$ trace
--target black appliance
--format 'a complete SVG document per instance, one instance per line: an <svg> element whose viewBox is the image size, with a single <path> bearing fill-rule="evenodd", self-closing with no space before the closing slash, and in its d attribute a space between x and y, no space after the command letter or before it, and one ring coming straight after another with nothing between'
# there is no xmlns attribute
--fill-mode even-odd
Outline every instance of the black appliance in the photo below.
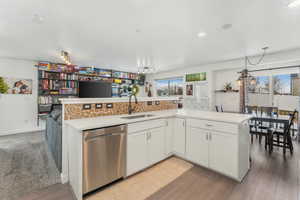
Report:
<svg viewBox="0 0 300 200"><path fill-rule="evenodd" d="M82 98L99 98L112 97L112 84L107 82L97 81L80 81L79 84L79 97Z"/></svg>

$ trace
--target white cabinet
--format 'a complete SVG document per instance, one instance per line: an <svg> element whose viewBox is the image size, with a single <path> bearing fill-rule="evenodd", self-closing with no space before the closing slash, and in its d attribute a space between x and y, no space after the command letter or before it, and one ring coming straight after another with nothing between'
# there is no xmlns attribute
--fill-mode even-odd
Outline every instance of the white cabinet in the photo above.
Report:
<svg viewBox="0 0 300 200"><path fill-rule="evenodd" d="M130 124L128 125L127 148L127 177L156 163L173 154L231 177L239 181L241 181L249 169L249 129L247 123L241 124L237 124L222 122L203 120L199 120L192 118L180 118L175 117L165 119L151 120Z"/></svg>
<svg viewBox="0 0 300 200"><path fill-rule="evenodd" d="M191 119L187 119L187 132L186 159L187 159L195 163L219 172L235 179L241 181L249 169L249 140L248 138L249 132L247 128L247 124L243 125L200 120Z"/></svg>
<svg viewBox="0 0 300 200"><path fill-rule="evenodd" d="M173 154L173 140L174 126L174 122L175 118L168 118L167 120L166 118L167 126L165 128L165 150L166 156L169 156Z"/></svg>
<svg viewBox="0 0 300 200"><path fill-rule="evenodd" d="M149 165L155 164L156 163L164 159L165 157L165 128L163 127L160 128L156 128L148 131L148 143L149 161Z"/></svg>
<svg viewBox="0 0 300 200"><path fill-rule="evenodd" d="M173 139L174 137L173 144L173 149L174 153L178 155L179 156L184 157L185 153L186 137L185 120L186 119L179 118L175 118L174 123L174 132Z"/></svg>
<svg viewBox="0 0 300 200"><path fill-rule="evenodd" d="M236 135L232 135L227 133L223 133L212 131L210 136L209 153L209 164L210 168L214 170L230 176L233 177L237 177L238 175L238 150L237 146L238 142L238 139Z"/></svg>
<svg viewBox="0 0 300 200"><path fill-rule="evenodd" d="M209 143L208 136L209 132L205 130L197 128L191 127L187 127L187 136L186 155L187 159L191 161L206 167L208 167L209 163L209 151L208 153L209 147Z"/></svg>
<svg viewBox="0 0 300 200"><path fill-rule="evenodd" d="M162 120L150 120L146 122L136 123L129 126L130 127L127 138L127 176L131 175L152 165L164 159L165 157L165 135L166 123L164 119Z"/></svg>
<svg viewBox="0 0 300 200"><path fill-rule="evenodd" d="M138 171L147 167L148 160L147 153L147 134L144 130L143 132L133 133L135 134L129 134L127 137L127 174L132 174Z"/></svg>

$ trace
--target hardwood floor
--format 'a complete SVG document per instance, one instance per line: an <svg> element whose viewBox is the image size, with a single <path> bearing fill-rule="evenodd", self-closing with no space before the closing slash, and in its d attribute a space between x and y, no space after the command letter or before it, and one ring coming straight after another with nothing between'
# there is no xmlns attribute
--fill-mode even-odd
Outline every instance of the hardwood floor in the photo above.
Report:
<svg viewBox="0 0 300 200"><path fill-rule="evenodd" d="M241 184L238 183L233 180L214 172L198 166L195 166L183 174L167 185L146 198L146 200L221 200L300 200L300 186L299 182L300 178L300 172L299 143L295 144L295 151L293 157L288 153L285 159L282 155L282 151L275 149L272 155L270 155L265 151L263 143L259 146L258 141L254 140L254 143L251 148L252 165L250 171ZM54 185L55 189L48 188L43 193L43 198L37 198L38 193L34 194L37 196L27 197L20 200L34 200L38 199L53 200L57 200L62 199L71 200L73 197L68 185ZM105 199L106 200L124 200L118 194L119 198ZM103 200L98 194L99 198L92 198L96 200ZM135 200L141 199L137 197Z"/></svg>

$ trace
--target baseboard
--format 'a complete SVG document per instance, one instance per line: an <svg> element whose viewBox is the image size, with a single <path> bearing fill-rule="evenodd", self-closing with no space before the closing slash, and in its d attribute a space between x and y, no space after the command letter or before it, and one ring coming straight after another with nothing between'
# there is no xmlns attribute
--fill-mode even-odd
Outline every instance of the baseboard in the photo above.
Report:
<svg viewBox="0 0 300 200"><path fill-rule="evenodd" d="M68 182L68 177L66 176L62 173L59 175L61 176L61 180L62 184L64 184Z"/></svg>
<svg viewBox="0 0 300 200"><path fill-rule="evenodd" d="M0 136L3 136L16 134L30 132L40 131L44 131L46 129L39 127L36 127L32 128L21 129L7 130L0 130Z"/></svg>

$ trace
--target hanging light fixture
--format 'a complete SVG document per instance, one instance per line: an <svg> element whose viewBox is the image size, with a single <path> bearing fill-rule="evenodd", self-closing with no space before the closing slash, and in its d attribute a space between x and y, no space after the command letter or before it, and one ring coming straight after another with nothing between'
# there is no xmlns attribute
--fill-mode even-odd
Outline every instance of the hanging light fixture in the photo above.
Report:
<svg viewBox="0 0 300 200"><path fill-rule="evenodd" d="M138 60L137 64L138 66L138 74L151 74L156 72L156 68L152 65L151 64L150 60L146 61L146 59L141 59L143 60Z"/></svg>
<svg viewBox="0 0 300 200"><path fill-rule="evenodd" d="M62 59L67 65L71 65L70 57L68 52L64 51L61 51L61 55L60 55Z"/></svg>
<svg viewBox="0 0 300 200"><path fill-rule="evenodd" d="M241 86L243 82L243 81L247 81L245 82L248 83L252 85L255 85L256 83L256 78L250 74L248 69L248 65L256 66L260 64L263 60L266 54L266 51L270 48L268 47L264 47L263 49L262 47L263 53L259 60L255 63L251 62L248 56L245 57L245 69L238 73L240 73L241 74L237 80L239 86Z"/></svg>

